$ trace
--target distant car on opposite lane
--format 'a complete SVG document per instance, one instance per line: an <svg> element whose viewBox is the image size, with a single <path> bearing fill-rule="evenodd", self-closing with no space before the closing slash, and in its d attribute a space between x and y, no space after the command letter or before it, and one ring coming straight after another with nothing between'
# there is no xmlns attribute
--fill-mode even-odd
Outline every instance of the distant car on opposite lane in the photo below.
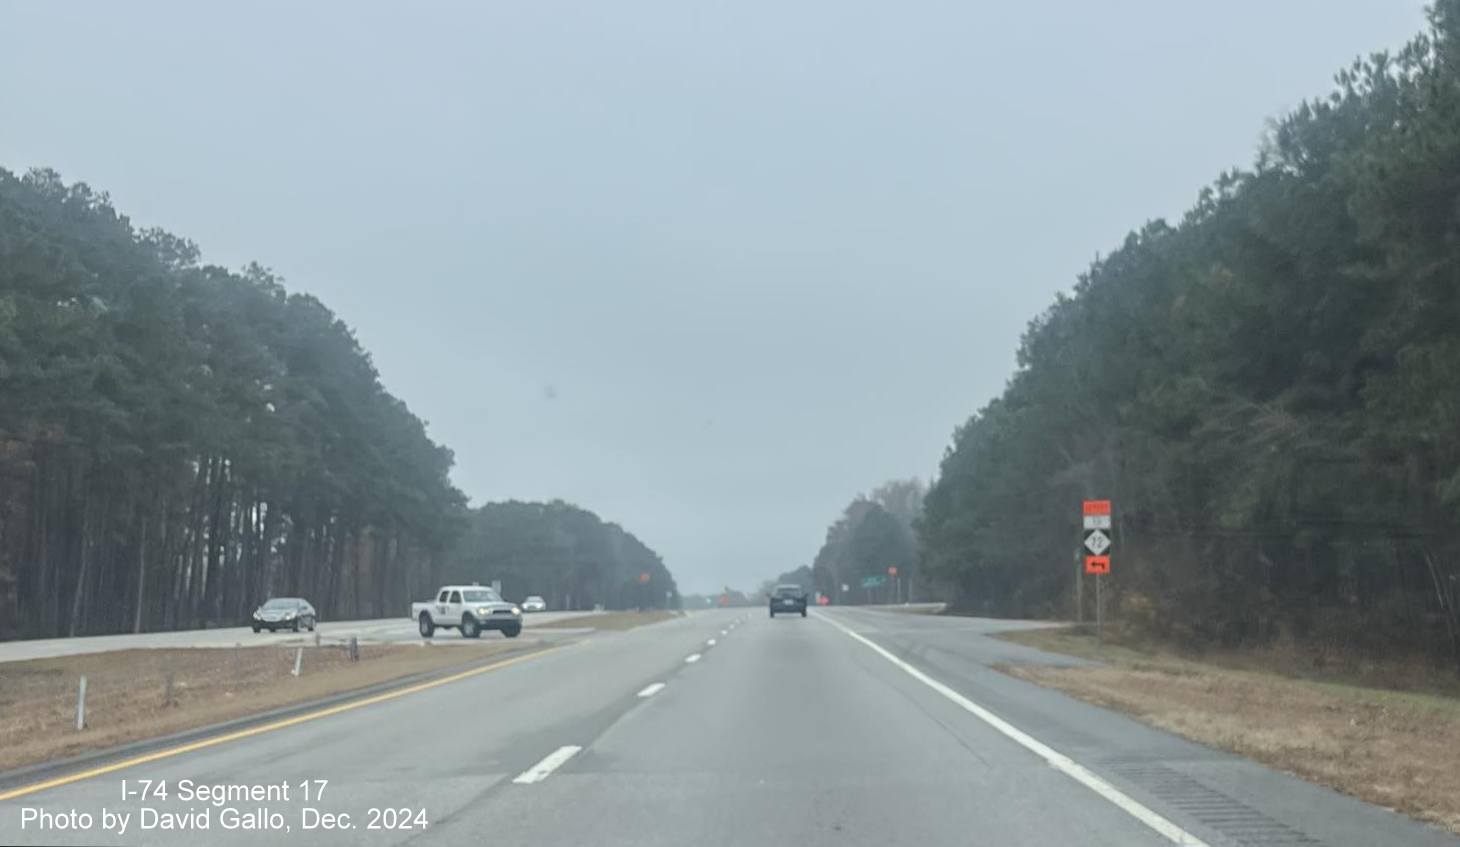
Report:
<svg viewBox="0 0 1460 847"><path fill-rule="evenodd" d="M290 629L297 632L302 628L314 631L318 622L317 612L311 604L300 598L270 598L253 612L251 624L253 631L257 633L266 628L272 632L281 629Z"/></svg>
<svg viewBox="0 0 1460 847"><path fill-rule="evenodd" d="M547 610L547 605L545 601L541 596L535 595L530 595L521 603L521 608L524 613L537 612L543 612Z"/></svg>
<svg viewBox="0 0 1460 847"><path fill-rule="evenodd" d="M769 597L769 611L770 617L774 618L777 613L799 613L802 617L806 617L807 613L808 596L801 586L794 584L781 584L776 587Z"/></svg>

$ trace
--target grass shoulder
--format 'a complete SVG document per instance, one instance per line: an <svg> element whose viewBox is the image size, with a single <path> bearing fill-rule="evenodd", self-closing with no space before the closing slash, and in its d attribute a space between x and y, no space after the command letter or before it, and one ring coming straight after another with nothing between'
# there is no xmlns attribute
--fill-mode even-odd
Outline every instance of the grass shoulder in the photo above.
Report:
<svg viewBox="0 0 1460 847"><path fill-rule="evenodd" d="M1213 651L1197 656L1147 640L1120 635L1101 644L1091 635L1066 627L1001 633L997 637L1037 649L1096 660L1100 665L1076 668L1023 665L1000 666L1005 673L1064 691L1089 702L1123 711L1153 725L1210 746L1225 749L1460 834L1460 704L1454 679L1441 672L1425 676L1407 668L1390 675L1407 683L1401 688L1372 685L1373 672L1344 663L1315 668L1309 656L1290 650Z"/></svg>
<svg viewBox="0 0 1460 847"><path fill-rule="evenodd" d="M360 645L358 661L352 661L342 646L264 646L220 648L139 649L0 663L0 771L48 761L216 724L429 672L473 665L508 651L519 650L528 642L512 642L466 643L428 647L421 645ZM87 676L86 727L79 731L75 727L79 679ZM295 657L299 657L300 675L294 676Z"/></svg>

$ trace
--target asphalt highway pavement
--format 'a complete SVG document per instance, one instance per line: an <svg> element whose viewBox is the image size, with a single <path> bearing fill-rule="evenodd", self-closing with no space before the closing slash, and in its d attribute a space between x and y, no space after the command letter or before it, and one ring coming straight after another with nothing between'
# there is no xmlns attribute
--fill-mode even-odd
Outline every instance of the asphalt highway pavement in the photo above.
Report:
<svg viewBox="0 0 1460 847"><path fill-rule="evenodd" d="M1007 661L1077 662L987 637L1002 628L1031 624L847 609L813 609L808 617L767 617L763 608L705 611L628 631L586 633L484 671L408 691L370 704L257 731L211 746L159 752L109 772L66 775L46 786L0 785L0 844L721 845L1204 845L1458 845L1443 832L1005 675L990 666Z"/></svg>

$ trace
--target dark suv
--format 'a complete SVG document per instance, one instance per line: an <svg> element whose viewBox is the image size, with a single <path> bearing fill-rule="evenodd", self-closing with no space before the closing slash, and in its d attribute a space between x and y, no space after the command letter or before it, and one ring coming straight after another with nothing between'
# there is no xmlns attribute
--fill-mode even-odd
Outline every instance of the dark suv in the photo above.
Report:
<svg viewBox="0 0 1460 847"><path fill-rule="evenodd" d="M808 595L799 585L791 584L783 584L777 586L769 597L769 613L772 618L778 613L798 613L804 618L807 614Z"/></svg>

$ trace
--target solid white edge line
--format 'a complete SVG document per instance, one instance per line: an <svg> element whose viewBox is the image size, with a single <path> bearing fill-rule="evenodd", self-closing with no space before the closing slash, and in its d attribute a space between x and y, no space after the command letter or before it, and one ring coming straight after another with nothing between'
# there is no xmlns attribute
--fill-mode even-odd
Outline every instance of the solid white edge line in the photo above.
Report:
<svg viewBox="0 0 1460 847"><path fill-rule="evenodd" d="M583 749L579 745L565 745L551 753L531 768L514 778L513 782L517 784L533 784L543 780L554 771Z"/></svg>
<svg viewBox="0 0 1460 847"><path fill-rule="evenodd" d="M695 663L701 659L701 654L696 653L690 655L686 657L685 662L688 663Z"/></svg>
<svg viewBox="0 0 1460 847"><path fill-rule="evenodd" d="M652 696L665 688L666 684L662 682L654 682L638 692L637 697L646 698Z"/></svg>
<svg viewBox="0 0 1460 847"><path fill-rule="evenodd" d="M1039 741L953 689L897 657L881 646L844 625L823 615L816 616L865 645L899 668L980 719L1007 737L1044 759L1050 765L1093 791L1173 843L1187 847L1211 847L1207 843L1118 789L1113 785L1070 758Z"/></svg>

